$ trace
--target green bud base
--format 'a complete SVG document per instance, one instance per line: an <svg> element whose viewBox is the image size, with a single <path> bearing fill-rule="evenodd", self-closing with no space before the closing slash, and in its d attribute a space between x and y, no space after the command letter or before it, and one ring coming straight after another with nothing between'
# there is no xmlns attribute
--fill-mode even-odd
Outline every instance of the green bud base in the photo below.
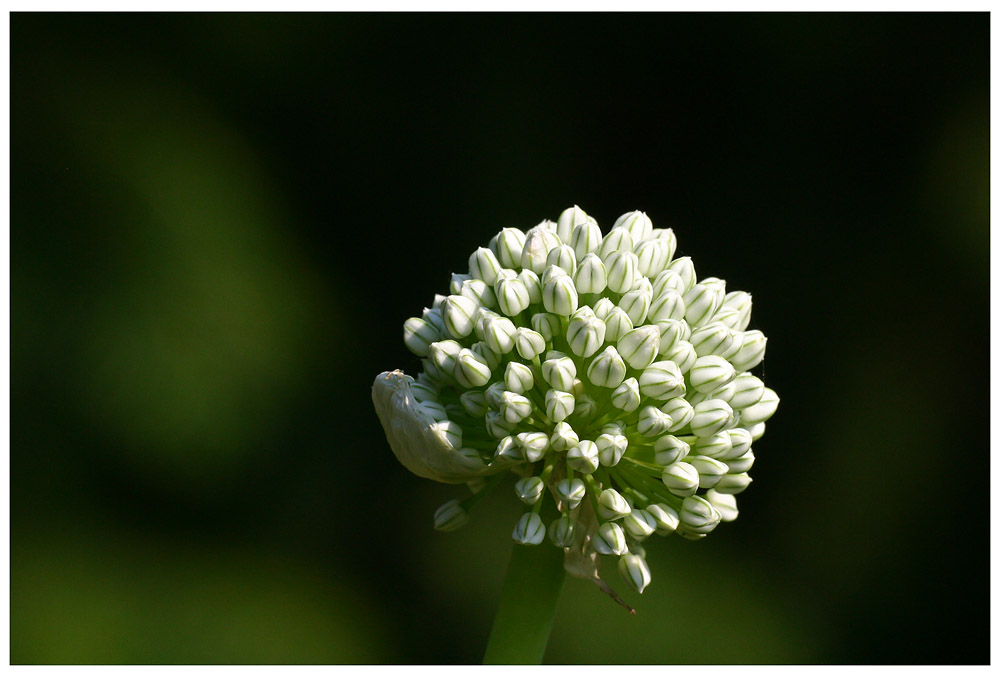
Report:
<svg viewBox="0 0 1000 675"><path fill-rule="evenodd" d="M525 546L514 543L497 612L483 659L485 665L519 664L530 665L541 664L551 630L566 574L563 564L565 550L549 545Z"/></svg>

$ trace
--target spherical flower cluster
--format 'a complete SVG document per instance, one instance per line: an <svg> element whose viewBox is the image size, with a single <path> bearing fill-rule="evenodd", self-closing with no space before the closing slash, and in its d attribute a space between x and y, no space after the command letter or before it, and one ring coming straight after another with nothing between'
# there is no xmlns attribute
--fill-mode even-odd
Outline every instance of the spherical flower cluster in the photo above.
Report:
<svg viewBox="0 0 1000 675"><path fill-rule="evenodd" d="M765 357L766 337L758 330L749 330L752 297L744 291L727 291L725 280L714 277L698 279L690 257L675 257L676 241L673 230L655 228L644 212L624 213L607 234L579 207L564 210L557 222L545 221L526 231L506 227L470 256L468 273L453 274L448 295L436 295L431 308L403 323L404 344L423 361L423 372L412 378L397 370L377 376L372 398L391 447L402 464L418 475L447 483L467 483L473 495L444 504L435 515L435 528L450 531L467 522L472 506L510 471L520 476L513 488L526 510L513 527L513 540L525 545L551 544L581 553L617 557L620 574L640 593L651 581L642 542L655 533L697 539L738 516L735 496L748 487L754 458L752 443L760 438L780 399L751 371ZM541 505L551 498L560 516L543 523Z"/></svg>

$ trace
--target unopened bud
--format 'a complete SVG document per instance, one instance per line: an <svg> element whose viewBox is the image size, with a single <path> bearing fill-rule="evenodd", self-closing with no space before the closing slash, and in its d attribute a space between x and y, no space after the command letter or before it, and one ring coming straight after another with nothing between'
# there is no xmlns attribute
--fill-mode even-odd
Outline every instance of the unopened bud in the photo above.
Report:
<svg viewBox="0 0 1000 675"><path fill-rule="evenodd" d="M539 432L523 432L518 434L515 438L522 451L525 460L529 462L536 462L543 458L549 447L548 437L545 433Z"/></svg>
<svg viewBox="0 0 1000 675"><path fill-rule="evenodd" d="M575 355L587 358L593 355L603 346L606 332L606 326L604 322L595 316L585 316L578 313L569 321L566 338L571 350Z"/></svg>
<svg viewBox="0 0 1000 675"><path fill-rule="evenodd" d="M516 330L515 335L515 346L519 355L526 360L532 360L544 351L546 346L546 342L542 335L533 330L522 327Z"/></svg>
<svg viewBox="0 0 1000 675"><path fill-rule="evenodd" d="M696 436L703 437L708 436L732 427L735 421L733 409L725 401L710 399L694 405L694 415L690 423L691 432Z"/></svg>
<svg viewBox="0 0 1000 675"><path fill-rule="evenodd" d="M520 519L514 529L512 536L515 542L524 545L537 545L544 541L546 529L539 515L538 514L529 512L524 514Z"/></svg>
<svg viewBox="0 0 1000 675"><path fill-rule="evenodd" d="M611 401L615 407L628 413L632 412L638 409L641 399L638 380L633 377L625 380L612 392Z"/></svg>
<svg viewBox="0 0 1000 675"><path fill-rule="evenodd" d="M502 278L497 281L495 289L495 295L501 312L508 316L515 316L526 310L530 303L528 291L523 282L517 278Z"/></svg>
<svg viewBox="0 0 1000 675"><path fill-rule="evenodd" d="M671 435L666 435L659 438L654 444L654 460L658 465L666 467L674 464L686 458L690 451L690 446L685 442Z"/></svg>
<svg viewBox="0 0 1000 675"><path fill-rule="evenodd" d="M514 228L504 228L490 241L490 246L503 268L511 269L520 266L521 258L526 237L520 229Z"/></svg>
<svg viewBox="0 0 1000 675"><path fill-rule="evenodd" d="M647 325L631 330L618 340L617 350L630 367L639 370L646 368L655 360L659 349L659 329L654 325ZM640 388L643 383L640 379Z"/></svg>
<svg viewBox="0 0 1000 675"><path fill-rule="evenodd" d="M731 356L730 360L733 366L736 370L741 372L750 370L757 365L763 360L766 348L767 339L760 330L752 330L744 332L742 344L737 352Z"/></svg>
<svg viewBox="0 0 1000 675"><path fill-rule="evenodd" d="M545 485L542 479L537 476L530 476L517 481L514 486L515 492L520 500L527 505L533 505L540 499L545 489Z"/></svg>
<svg viewBox="0 0 1000 675"><path fill-rule="evenodd" d="M668 535L675 531L679 523L679 516L676 510L666 504L658 503L649 505L646 510L653 518L656 524L656 529L659 534L664 535Z"/></svg>
<svg viewBox="0 0 1000 675"><path fill-rule="evenodd" d="M689 377L694 390L707 393L724 385L736 378L736 371L730 363L721 357L713 355L709 355L698 358L690 370Z"/></svg>
<svg viewBox="0 0 1000 675"><path fill-rule="evenodd" d="M598 449L600 463L605 466L616 466L624 455L628 447L628 441L626 437L620 433L602 433L597 438L595 442Z"/></svg>
<svg viewBox="0 0 1000 675"><path fill-rule="evenodd" d="M591 542L596 552L602 555L611 555L620 556L626 553L628 549L624 531L621 526L614 522L606 522L601 525L593 536Z"/></svg>
<svg viewBox="0 0 1000 675"><path fill-rule="evenodd" d="M639 376L639 387L643 395L659 401L666 401L684 395L686 387L683 374L677 364L672 361L666 360L649 364Z"/></svg>
<svg viewBox="0 0 1000 675"><path fill-rule="evenodd" d="M450 336L459 339L467 336L472 333L475 324L474 319L479 305L468 297L460 295L450 295L442 304L442 315L445 328Z"/></svg>
<svg viewBox="0 0 1000 675"><path fill-rule="evenodd" d="M566 461L568 466L576 471L586 474L592 473L598 468L599 462L599 452L596 445L593 441L585 440L581 440L578 445L574 446L567 451L567 457Z"/></svg>
<svg viewBox="0 0 1000 675"><path fill-rule="evenodd" d="M573 546L575 538L575 525L569 516L564 515L551 522L549 529L549 539L555 546L565 548Z"/></svg>
<svg viewBox="0 0 1000 675"><path fill-rule="evenodd" d="M608 346L593 360L588 368L587 377L592 384L601 387L614 388L621 384L625 378L626 368L624 361L614 346Z"/></svg>
<svg viewBox="0 0 1000 675"><path fill-rule="evenodd" d="M545 270L548 253L562 243L556 233L546 229L539 229L533 228L527 235L523 249L520 264L522 268L529 269L539 275Z"/></svg>
<svg viewBox="0 0 1000 675"><path fill-rule="evenodd" d="M620 216L613 225L612 229L620 229L629 233L633 241L638 242L651 238L653 227L650 219L644 212L638 211L631 211Z"/></svg>
<svg viewBox="0 0 1000 675"><path fill-rule="evenodd" d="M555 389L551 389L545 393L545 406L546 416L553 422L561 422L571 415L574 411L575 407L575 398L572 393L561 391Z"/></svg>
<svg viewBox="0 0 1000 675"><path fill-rule="evenodd" d="M643 509L633 509L630 514L623 519L622 524L625 530L635 539L639 541L647 538L655 532L657 528L657 522L650 513Z"/></svg>
<svg viewBox="0 0 1000 675"><path fill-rule="evenodd" d="M631 513L631 507L622 495L616 490L612 488L607 488L601 492L598 498L597 511L597 515L603 520L619 520Z"/></svg>
<svg viewBox="0 0 1000 675"><path fill-rule="evenodd" d="M631 289L635 282L638 274L636 257L633 253L616 250L604 258L607 270L607 278L608 288L615 293L624 293ZM606 238L605 243L610 239Z"/></svg>
<svg viewBox="0 0 1000 675"><path fill-rule="evenodd" d="M773 415L777 408L780 400L775 391L766 386L760 400L755 404L743 409L741 413L741 424L745 425L755 425L759 423L765 422Z"/></svg>
<svg viewBox="0 0 1000 675"><path fill-rule="evenodd" d="M671 417L673 421L671 426L667 431L675 432L683 428L689 424L694 414L693 406L684 398L678 397L670 400L660 406L660 410Z"/></svg>
<svg viewBox="0 0 1000 675"><path fill-rule="evenodd" d="M632 553L626 553L619 558L618 567L619 573L628 584L636 591L641 594L651 581L651 575L648 565L643 557Z"/></svg>
<svg viewBox="0 0 1000 675"><path fill-rule="evenodd" d="M507 364L504 376L504 383L507 390L516 393L521 394L532 389L534 385L534 377L531 369L527 366L519 362L512 361Z"/></svg>
<svg viewBox="0 0 1000 675"><path fill-rule="evenodd" d="M573 510L580 504L586 495L586 488L584 482L579 478L561 480L555 485L555 490L561 502L566 506L567 510Z"/></svg>
<svg viewBox="0 0 1000 675"><path fill-rule="evenodd" d="M672 419L656 407L646 406L640 411L639 418L637 422L637 429L640 435L649 438L658 437L666 433L672 423Z"/></svg>
<svg viewBox="0 0 1000 675"><path fill-rule="evenodd" d="M664 484L671 493L679 497L687 497L696 493L699 486L699 475L697 469L688 462L678 461L664 468L661 479Z"/></svg>
<svg viewBox="0 0 1000 675"><path fill-rule="evenodd" d="M443 531L453 531L468 522L469 516L467 512L458 500L451 500L437 509L434 515L434 526L436 530Z"/></svg>
<svg viewBox="0 0 1000 675"><path fill-rule="evenodd" d="M550 447L557 452L565 452L579 443L579 436L568 423L562 421L555 424L550 439Z"/></svg>

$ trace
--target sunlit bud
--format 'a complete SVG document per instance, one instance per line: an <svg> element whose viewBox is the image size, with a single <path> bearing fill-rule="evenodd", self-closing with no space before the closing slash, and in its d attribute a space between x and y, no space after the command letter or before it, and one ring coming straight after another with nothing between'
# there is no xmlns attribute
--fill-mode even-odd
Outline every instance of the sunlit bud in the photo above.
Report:
<svg viewBox="0 0 1000 675"><path fill-rule="evenodd" d="M666 359L676 363L681 372L687 374L695 364L698 357L692 344L686 340L678 340L664 355Z"/></svg>
<svg viewBox="0 0 1000 675"><path fill-rule="evenodd" d="M484 342L476 342L469 349L483 361L484 361L491 372L500 366L502 359L502 355L494 351Z"/></svg>
<svg viewBox="0 0 1000 675"><path fill-rule="evenodd" d="M441 340L430 345L428 356L431 361L442 371L446 373L453 373L458 355L463 349L459 343L453 340Z"/></svg>
<svg viewBox="0 0 1000 675"><path fill-rule="evenodd" d="M738 494L744 491L750 484L752 480L748 474L744 473L734 473L723 476L714 489L721 494Z"/></svg>
<svg viewBox="0 0 1000 675"><path fill-rule="evenodd" d="M598 255L607 263L610 270L610 260L613 254L618 253L631 253L634 246L631 235L625 230L620 229L613 229L604 237L598 250Z"/></svg>
<svg viewBox="0 0 1000 675"><path fill-rule="evenodd" d="M534 378L531 369L522 363L512 361L507 364L504 376L504 384L507 390L514 393L521 394L532 389L534 385Z"/></svg>
<svg viewBox="0 0 1000 675"><path fill-rule="evenodd" d="M555 490L561 502L566 505L567 510L573 510L581 503L586 494L586 488L584 482L579 478L561 480L555 485Z"/></svg>
<svg viewBox="0 0 1000 675"><path fill-rule="evenodd" d="M537 304L541 302L542 298L541 282L538 275L533 271L529 269L522 269L516 276L524 285L528 293L530 304Z"/></svg>
<svg viewBox="0 0 1000 675"><path fill-rule="evenodd" d="M734 380L716 389L714 389L708 392L707 398L719 399L728 402L730 402L735 392L735 378Z"/></svg>
<svg viewBox="0 0 1000 675"><path fill-rule="evenodd" d="M704 498L713 506L720 515L722 522L730 522L736 520L739 513L735 496L730 494L722 494L713 489L707 491Z"/></svg>
<svg viewBox="0 0 1000 675"><path fill-rule="evenodd" d="M720 307L726 293L726 284L725 280L715 277L708 277L701 280L699 283L714 290L720 294Z"/></svg>
<svg viewBox="0 0 1000 675"><path fill-rule="evenodd" d="M712 316L712 323L720 323L737 332L744 330L738 327L742 317L737 309L723 306Z"/></svg>
<svg viewBox="0 0 1000 675"><path fill-rule="evenodd" d="M698 356L713 355L723 356L732 347L734 340L734 332L723 324L713 321L693 331L690 340Z"/></svg>
<svg viewBox="0 0 1000 675"><path fill-rule="evenodd" d="M619 307L613 307L604 320L606 327L605 340L608 342L616 342L633 329L633 324L627 313Z"/></svg>
<svg viewBox="0 0 1000 675"><path fill-rule="evenodd" d="M694 445L695 452L702 456L723 460L731 453L733 448L732 439L728 431L721 431L721 432L698 438Z"/></svg>
<svg viewBox="0 0 1000 675"><path fill-rule="evenodd" d="M654 322L660 332L660 347L659 354L663 355L673 348L676 343L682 340L686 340L691 336L691 331L687 324L682 320L668 319Z"/></svg>
<svg viewBox="0 0 1000 675"><path fill-rule="evenodd" d="M641 325L646 318L652 297L648 279L641 278L634 288L623 295L619 303L619 307L628 315L634 326Z"/></svg>
<svg viewBox="0 0 1000 675"><path fill-rule="evenodd" d="M496 299L493 290L490 285L483 281L478 279L471 279L464 282L460 291L460 295L467 297L477 303L481 307L496 307Z"/></svg>
<svg viewBox="0 0 1000 675"><path fill-rule="evenodd" d="M618 565L619 573L629 586L641 594L651 581L651 576L649 568L644 558L638 555L630 553L626 553L619 558Z"/></svg>
<svg viewBox="0 0 1000 675"><path fill-rule="evenodd" d="M652 515L647 511L642 509L633 509L630 514L623 519L622 524L625 530L635 539L640 541L647 538L655 532L657 528L656 522Z"/></svg>
<svg viewBox="0 0 1000 675"><path fill-rule="evenodd" d="M562 241L569 241L573 233L577 227L586 224L591 223L596 226L596 221L585 213L579 206L575 206L565 209L560 215L557 222L557 231L558 235Z"/></svg>
<svg viewBox="0 0 1000 675"><path fill-rule="evenodd" d="M524 503L528 505L533 505L540 499L545 489L545 485L541 478L537 476L532 476L523 478L516 482L514 488L519 499Z"/></svg>
<svg viewBox="0 0 1000 675"><path fill-rule="evenodd" d="M654 460L658 465L666 467L676 463L686 458L690 451L690 446L685 442L673 436L667 435L659 438L654 444Z"/></svg>
<svg viewBox="0 0 1000 675"><path fill-rule="evenodd" d="M729 467L724 463L714 458L703 456L696 456L688 458L688 462L695 467L699 474L699 488L703 489L712 488L720 481L721 477L727 473Z"/></svg>
<svg viewBox="0 0 1000 675"><path fill-rule="evenodd" d="M644 212L636 211L631 211L620 216L613 225L612 229L621 229L626 231L630 234L633 241L638 242L650 238L652 233L653 227L650 219Z"/></svg>
<svg viewBox="0 0 1000 675"><path fill-rule="evenodd" d="M763 360L766 348L767 339L760 330L751 330L744 333L742 346L739 349L730 359L733 366L739 372L750 370Z"/></svg>
<svg viewBox="0 0 1000 675"><path fill-rule="evenodd" d="M540 460L546 453L549 447L548 437L545 433L539 432L524 432L516 435L515 438L523 453L525 460L529 462L534 462Z"/></svg>
<svg viewBox="0 0 1000 675"><path fill-rule="evenodd" d="M567 514L551 522L549 529L549 539L555 546L565 548L573 545L575 537L575 525L572 520Z"/></svg>
<svg viewBox="0 0 1000 675"><path fill-rule="evenodd" d="M579 436L567 422L559 422L554 425L552 433L550 437L550 447L557 452L565 452L579 443Z"/></svg>
<svg viewBox="0 0 1000 675"><path fill-rule="evenodd" d="M626 553L628 549L624 531L621 526L614 522L606 522L601 525L593 536L591 542L596 552L602 555L611 555L620 556Z"/></svg>
<svg viewBox="0 0 1000 675"><path fill-rule="evenodd" d="M748 373L742 373L735 378L733 382L733 393L729 401L734 410L741 410L759 402L764 392L764 384L760 379Z"/></svg>
<svg viewBox="0 0 1000 675"><path fill-rule="evenodd" d="M520 264L522 268L529 269L537 274L541 274L547 266L546 260L549 252L562 243L556 233L547 229L532 228L527 235L523 249Z"/></svg>
<svg viewBox="0 0 1000 675"><path fill-rule="evenodd" d="M460 401L463 408L469 415L475 418L483 417L489 409L484 392L477 390L470 390L463 392L460 396Z"/></svg>
<svg viewBox="0 0 1000 675"><path fill-rule="evenodd" d="M682 295L687 289L685 285L685 281L674 271L670 269L664 269L655 276L652 281L652 287L654 298L659 296L666 291L671 290L678 292Z"/></svg>
<svg viewBox="0 0 1000 675"><path fill-rule="evenodd" d="M595 254L589 253L584 256L574 274L574 282L579 293L583 294L594 293L602 293L607 286L607 270L604 262Z"/></svg>
<svg viewBox="0 0 1000 675"><path fill-rule="evenodd" d="M642 370L647 367L655 360L659 347L659 329L652 324L635 328L618 339L617 350L631 368Z"/></svg>
<svg viewBox="0 0 1000 675"><path fill-rule="evenodd" d="M603 520L619 520L631 513L631 507L622 495L616 490L612 488L607 488L602 491L598 497L597 512L598 516Z"/></svg>
<svg viewBox="0 0 1000 675"><path fill-rule="evenodd" d="M671 493L679 497L687 497L696 493L699 486L699 475L697 469L689 463L683 461L679 461L665 467L661 477L663 483Z"/></svg>
<svg viewBox="0 0 1000 675"><path fill-rule="evenodd" d="M625 293L634 286L638 273L636 256L632 253L615 250L604 258L607 270L607 285L610 290L616 293ZM607 237L605 243L609 242Z"/></svg>
<svg viewBox="0 0 1000 675"><path fill-rule="evenodd" d="M449 286L449 290L451 294L456 295L460 294L464 282L472 278L469 274L452 273Z"/></svg>
<svg viewBox="0 0 1000 675"><path fill-rule="evenodd" d="M404 344L410 351L419 356L427 356L430 345L443 337L435 326L425 319L417 317L413 317L404 321L403 332Z"/></svg>
<svg viewBox="0 0 1000 675"><path fill-rule="evenodd" d="M734 291L726 294L722 303L723 308L735 309L739 314L739 320L732 327L736 330L746 330L751 317L752 299L750 294L742 291Z"/></svg>
<svg viewBox="0 0 1000 675"><path fill-rule="evenodd" d="M502 267L510 269L519 266L526 236L519 228L504 228L490 241L490 248L494 253Z"/></svg>
<svg viewBox="0 0 1000 675"><path fill-rule="evenodd" d="M514 529L512 536L515 542L524 545L537 545L543 542L545 537L546 529L539 515L533 512L529 512L522 515Z"/></svg>
<svg viewBox="0 0 1000 675"><path fill-rule="evenodd" d="M733 409L724 401L709 399L694 406L694 415L690 424L691 432L695 435L701 437L708 436L731 427L735 423Z"/></svg>
<svg viewBox="0 0 1000 675"><path fill-rule="evenodd" d="M638 380L633 377L625 380L612 392L611 401L615 407L626 412L632 412L638 409L641 399Z"/></svg>
<svg viewBox="0 0 1000 675"><path fill-rule="evenodd" d="M551 276L544 284L542 288L542 300L546 311L562 316L569 316L577 309L579 302L579 296L571 276L563 274Z"/></svg>
<svg viewBox="0 0 1000 675"><path fill-rule="evenodd" d="M688 425L694 414L693 406L687 400L682 397L677 397L670 400L660 406L660 410L671 417L673 421L671 426L668 431L673 432L677 431Z"/></svg>
<svg viewBox="0 0 1000 675"><path fill-rule="evenodd" d="M514 347L514 336L516 331L516 327L510 319L503 317L498 318L488 318L483 322L484 332L483 340L490 349L501 354L505 354L511 351Z"/></svg>
<svg viewBox="0 0 1000 675"><path fill-rule="evenodd" d="M660 436L667 432L672 423L672 419L656 407L646 406L640 411L639 418L637 422L637 429L640 435L649 438Z"/></svg>
<svg viewBox="0 0 1000 675"><path fill-rule="evenodd" d="M685 256L676 259L667 265L667 269L672 271L678 275L683 281L683 287L682 292L686 292L696 283L697 279L693 263L690 257Z"/></svg>
<svg viewBox="0 0 1000 675"><path fill-rule="evenodd" d="M500 439L508 435L514 430L515 426L506 422L502 414L496 410L489 410L484 417L484 422L486 429L490 436Z"/></svg>
<svg viewBox="0 0 1000 675"><path fill-rule="evenodd" d="M475 335L480 340L485 340L485 326L487 321L493 319L501 318L501 315L486 307L480 306L477 310L474 318L475 324Z"/></svg>
<svg viewBox="0 0 1000 675"><path fill-rule="evenodd" d="M462 338L471 334L474 328L474 318L479 305L473 300L463 295L450 295L442 304L442 315L445 328L450 336L456 338Z"/></svg>
<svg viewBox="0 0 1000 675"><path fill-rule="evenodd" d="M753 441L751 433L747 429L741 428L734 428L724 432L729 436L730 440L731 448L729 452L718 458L728 463L730 460L744 456L750 449ZM738 471L732 471L732 467L730 467L730 472L738 473Z"/></svg>
<svg viewBox="0 0 1000 675"><path fill-rule="evenodd" d="M551 389L545 393L545 406L546 416L553 422L560 422L564 420L574 412L575 406L575 398L572 393Z"/></svg>
<svg viewBox="0 0 1000 675"><path fill-rule="evenodd" d="M745 426L765 422L773 415L776 410L780 400L776 393L772 389L765 387L764 391L761 398L757 403L742 410L741 415L741 423ZM750 433L754 433L752 429Z"/></svg>
<svg viewBox="0 0 1000 675"><path fill-rule="evenodd" d="M619 433L602 433L597 438L595 442L598 449L600 465L609 466L616 466L620 461L627 449L628 445L628 441L626 437Z"/></svg>
<svg viewBox="0 0 1000 675"><path fill-rule="evenodd" d="M608 346L593 360L588 368L587 377L591 383L599 387L615 388L624 381L626 373L626 364L614 346Z"/></svg>
<svg viewBox="0 0 1000 675"><path fill-rule="evenodd" d="M551 250L548 255L546 262L547 266L557 266L565 271L568 275L573 275L577 266L576 256L574 250L569 245L563 244Z"/></svg>
<svg viewBox="0 0 1000 675"><path fill-rule="evenodd" d="M432 303L432 308L440 308L441 304L446 299L447 295L437 294L434 295L434 299Z"/></svg>
<svg viewBox="0 0 1000 675"><path fill-rule="evenodd" d="M684 499L679 513L680 525L686 529L696 533L702 534L712 531L721 520L721 516L711 503L701 497L692 496Z"/></svg>
<svg viewBox="0 0 1000 675"><path fill-rule="evenodd" d="M510 424L517 424L530 416L532 412L532 405L530 400L524 396L507 390L502 396L500 411L504 418L504 420Z"/></svg>
<svg viewBox="0 0 1000 675"><path fill-rule="evenodd" d="M586 474L592 473L598 468L599 462L599 453L596 444L592 441L586 440L582 440L577 445L570 448L567 452L567 456L566 461L568 466L576 471Z"/></svg>
<svg viewBox="0 0 1000 675"><path fill-rule="evenodd" d="M495 457L498 461L512 463L516 463L524 461L524 455L521 447L512 436L507 436L500 439L495 452Z"/></svg>
<svg viewBox="0 0 1000 675"><path fill-rule="evenodd" d="M505 278L497 281L495 291L495 296L501 312L508 316L516 316L526 309L529 305L529 297L528 292L524 284L520 279L514 278Z"/></svg>
<svg viewBox="0 0 1000 675"><path fill-rule="evenodd" d="M519 355L524 359L531 360L543 352L546 346L546 342L542 335L533 330L521 327L515 333L515 346Z"/></svg>
<svg viewBox="0 0 1000 675"><path fill-rule="evenodd" d="M663 270L668 261L668 243L662 240L650 240L643 241L636 246L634 251L637 257L639 274L649 277L654 277Z"/></svg>
<svg viewBox="0 0 1000 675"><path fill-rule="evenodd" d="M639 386L642 394L658 401L666 401L679 396L683 396L685 392L685 386L684 377L677 364L672 361L667 360L654 362L644 369L639 378Z"/></svg>
<svg viewBox="0 0 1000 675"><path fill-rule="evenodd" d="M469 273L472 278L481 280L490 286L494 284L497 278L497 272L503 267L493 251L488 248L479 247L469 258Z"/></svg>
<svg viewBox="0 0 1000 675"><path fill-rule="evenodd" d="M765 423L761 422L748 426L747 428L751 435L754 441L758 441L760 437L764 435L765 429Z"/></svg>
<svg viewBox="0 0 1000 675"><path fill-rule="evenodd" d="M458 500L451 500L437 509L434 515L434 526L436 530L443 531L454 531L469 521L469 515Z"/></svg>
<svg viewBox="0 0 1000 675"><path fill-rule="evenodd" d="M611 311L616 308L616 306L613 301L606 297L602 297L594 304L593 309L596 317L606 321Z"/></svg>
<svg viewBox="0 0 1000 675"><path fill-rule="evenodd" d="M671 228L654 228L650 236L650 238L656 239L665 242L667 253L667 263L671 260L676 250L677 242L676 236Z"/></svg>
<svg viewBox="0 0 1000 675"><path fill-rule="evenodd" d="M647 316L649 321L653 323L669 320L681 321L684 317L686 312L686 305L680 292L673 289L665 289L660 294L655 296L651 301Z"/></svg>
<svg viewBox="0 0 1000 675"><path fill-rule="evenodd" d="M751 449L741 456L736 458L727 460L726 462L729 468L729 471L734 474L744 474L749 471L753 464L755 459L755 455Z"/></svg>
<svg viewBox="0 0 1000 675"><path fill-rule="evenodd" d="M541 363L541 374L544 380L554 389L565 392L571 392L573 387L574 381L577 375L576 366L572 359L566 356L554 358L548 355L546 360Z"/></svg>
<svg viewBox="0 0 1000 675"><path fill-rule="evenodd" d="M722 386L735 379L736 371L730 363L721 357L713 355L699 357L690 369L689 378L694 389L700 392L709 392Z"/></svg>
<svg viewBox="0 0 1000 675"><path fill-rule="evenodd" d="M659 503L650 505L645 509L653 518L656 524L656 529L659 534L664 535L668 535L675 531L679 523L679 516L676 510L665 504Z"/></svg>
<svg viewBox="0 0 1000 675"><path fill-rule="evenodd" d="M566 335L567 341L572 352L578 356L589 357L596 353L604 343L606 331L606 326L604 322L596 317L582 315L578 313L569 322Z"/></svg>
<svg viewBox="0 0 1000 675"><path fill-rule="evenodd" d="M686 307L685 314L685 319L693 328L708 322L719 307L723 296L721 292L703 283L697 283L685 293L683 299Z"/></svg>

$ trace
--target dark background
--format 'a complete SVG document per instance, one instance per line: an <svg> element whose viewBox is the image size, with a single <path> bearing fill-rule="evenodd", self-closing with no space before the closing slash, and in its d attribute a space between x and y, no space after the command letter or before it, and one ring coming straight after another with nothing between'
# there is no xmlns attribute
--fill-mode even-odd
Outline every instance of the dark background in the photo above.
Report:
<svg viewBox="0 0 1000 675"><path fill-rule="evenodd" d="M770 339L763 377L783 401L758 447L753 486L740 498L741 517L701 542L657 538L649 547L654 582L643 596L625 593L639 614L629 617L587 582L568 580L546 660L557 663L988 663L988 520L989 30L987 14L535 14L67 15L14 13L11 20L11 652L14 663L90 662L163 663L474 663L480 659L500 588L519 507L508 486L484 501L470 526L448 535L431 529L433 509L465 490L420 480L395 463L370 404L370 383L380 370L418 367L401 341L401 328L501 226L527 228L577 202L607 228L623 211L643 209L657 226L671 226L700 271L754 295L754 322Z"/></svg>

